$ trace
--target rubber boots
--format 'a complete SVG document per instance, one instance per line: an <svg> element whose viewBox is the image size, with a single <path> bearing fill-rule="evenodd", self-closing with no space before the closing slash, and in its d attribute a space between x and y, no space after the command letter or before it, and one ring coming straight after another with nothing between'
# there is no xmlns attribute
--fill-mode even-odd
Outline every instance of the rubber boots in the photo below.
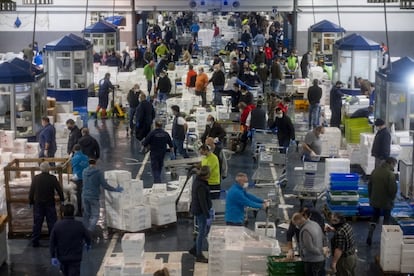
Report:
<svg viewBox="0 0 414 276"><path fill-rule="evenodd" d="M371 246L372 242L372 237L376 227L376 224L374 223L370 223L369 226L368 236L366 242L368 246Z"/></svg>

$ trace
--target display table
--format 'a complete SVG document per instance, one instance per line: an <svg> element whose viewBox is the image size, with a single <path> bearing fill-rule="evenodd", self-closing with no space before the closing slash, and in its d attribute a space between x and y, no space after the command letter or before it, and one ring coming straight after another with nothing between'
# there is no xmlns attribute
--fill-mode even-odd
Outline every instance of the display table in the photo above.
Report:
<svg viewBox="0 0 414 276"><path fill-rule="evenodd" d="M6 262L8 253L7 252L7 238L6 233L7 219L7 215L0 215L0 266L4 264Z"/></svg>

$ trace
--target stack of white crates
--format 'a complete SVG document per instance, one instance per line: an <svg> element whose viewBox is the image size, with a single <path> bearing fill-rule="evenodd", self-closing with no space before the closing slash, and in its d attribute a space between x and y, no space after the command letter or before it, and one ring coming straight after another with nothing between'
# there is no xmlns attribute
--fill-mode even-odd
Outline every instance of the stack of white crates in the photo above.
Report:
<svg viewBox="0 0 414 276"><path fill-rule="evenodd" d="M412 239L404 238L403 240L401 254L401 270L399 270L403 273L414 273L414 262L413 264L414 256L414 239Z"/></svg>
<svg viewBox="0 0 414 276"><path fill-rule="evenodd" d="M197 107L196 110L196 117L197 127L199 130L203 130L205 129L207 117L208 115L205 108L203 107Z"/></svg>
<svg viewBox="0 0 414 276"><path fill-rule="evenodd" d="M141 233L126 233L123 237L121 243L123 254L124 261L123 270L123 276L133 276L142 274L144 267L144 254L145 234Z"/></svg>
<svg viewBox="0 0 414 276"><path fill-rule="evenodd" d="M327 188L330 181L330 174L333 173L350 173L350 160L345 158L329 158L325 159L325 185Z"/></svg>
<svg viewBox="0 0 414 276"><path fill-rule="evenodd" d="M151 211L149 206L144 204L143 185L142 180L131 179L131 174L129 171L117 170L105 171L105 178L110 186L117 187L119 184L125 190L121 193L105 191L105 197L107 222L108 226L113 228L131 232L135 232L151 228Z"/></svg>
<svg viewBox="0 0 414 276"><path fill-rule="evenodd" d="M267 275L266 268L267 261L266 257L270 255L278 255L281 251L277 240L261 236L248 229L243 227L225 226L212 226L208 239L209 243L209 253L208 276L225 275L250 275L253 273L260 275Z"/></svg>
<svg viewBox="0 0 414 276"><path fill-rule="evenodd" d="M383 225L382 228L381 238L380 253L380 265L383 271L389 271L396 272L400 271L401 259L401 250L403 239L403 233L399 225Z"/></svg>
<svg viewBox="0 0 414 276"><path fill-rule="evenodd" d="M321 155L326 156L337 156L341 146L341 142L342 136L341 131L339 128L335 127L325 127L325 133L321 135L322 149Z"/></svg>
<svg viewBox="0 0 414 276"><path fill-rule="evenodd" d="M168 224L173 223L177 221L175 202L177 197L176 192L167 192L167 184L153 184L152 191L148 194L147 199L150 205L151 209L151 218L152 224L159 226Z"/></svg>
<svg viewBox="0 0 414 276"><path fill-rule="evenodd" d="M371 152L372 146L375 136L375 134L369 133L361 133L360 136L360 158L361 156L360 163L361 167L367 175L370 175L372 171L375 167L375 158L371 156Z"/></svg>

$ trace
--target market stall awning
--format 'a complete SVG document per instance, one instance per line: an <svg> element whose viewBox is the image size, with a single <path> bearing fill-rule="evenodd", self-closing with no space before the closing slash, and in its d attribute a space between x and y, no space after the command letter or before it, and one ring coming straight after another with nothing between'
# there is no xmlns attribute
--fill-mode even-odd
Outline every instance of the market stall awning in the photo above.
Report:
<svg viewBox="0 0 414 276"><path fill-rule="evenodd" d="M346 32L345 29L336 24L331 22L327 20L323 20L315 24L310 27L310 31L313 32L321 33L328 32L333 32L337 33Z"/></svg>
<svg viewBox="0 0 414 276"><path fill-rule="evenodd" d="M29 83L34 82L34 78L33 74L29 71L24 69L9 62L4 62L0 64L0 83L3 84Z"/></svg>
<svg viewBox="0 0 414 276"><path fill-rule="evenodd" d="M354 33L336 41L335 44L335 48L339 49L340 50L345 50L358 51L356 50L365 51L376 50L380 50L380 46L381 45L376 42L366 38L361 35Z"/></svg>
<svg viewBox="0 0 414 276"><path fill-rule="evenodd" d="M113 33L117 31L117 26L107 21L100 21L87 27L82 31L85 33Z"/></svg>
<svg viewBox="0 0 414 276"><path fill-rule="evenodd" d="M414 59L406 56L392 63L391 70L387 75L387 81L396 82L408 83L412 84L414 81Z"/></svg>
<svg viewBox="0 0 414 276"><path fill-rule="evenodd" d="M69 34L62 37L57 40L47 43L44 47L46 51L75 51L86 50L92 47L92 44L87 40L73 34Z"/></svg>
<svg viewBox="0 0 414 276"><path fill-rule="evenodd" d="M118 16L114 16L106 17L105 20L110 23L117 26L124 26L126 25L125 18L126 17L122 16L116 15Z"/></svg>

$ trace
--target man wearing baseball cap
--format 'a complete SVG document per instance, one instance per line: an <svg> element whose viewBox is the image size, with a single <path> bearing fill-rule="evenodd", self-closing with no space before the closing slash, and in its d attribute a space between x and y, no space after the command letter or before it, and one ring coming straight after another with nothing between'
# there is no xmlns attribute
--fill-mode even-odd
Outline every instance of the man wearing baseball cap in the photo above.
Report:
<svg viewBox="0 0 414 276"><path fill-rule="evenodd" d="M386 159L391 156L390 155L391 139L391 135L389 131L386 126L386 124L383 119L377 118L374 123L375 126L377 130L377 132L375 136L371 152L371 156L375 157L375 168L376 168Z"/></svg>

